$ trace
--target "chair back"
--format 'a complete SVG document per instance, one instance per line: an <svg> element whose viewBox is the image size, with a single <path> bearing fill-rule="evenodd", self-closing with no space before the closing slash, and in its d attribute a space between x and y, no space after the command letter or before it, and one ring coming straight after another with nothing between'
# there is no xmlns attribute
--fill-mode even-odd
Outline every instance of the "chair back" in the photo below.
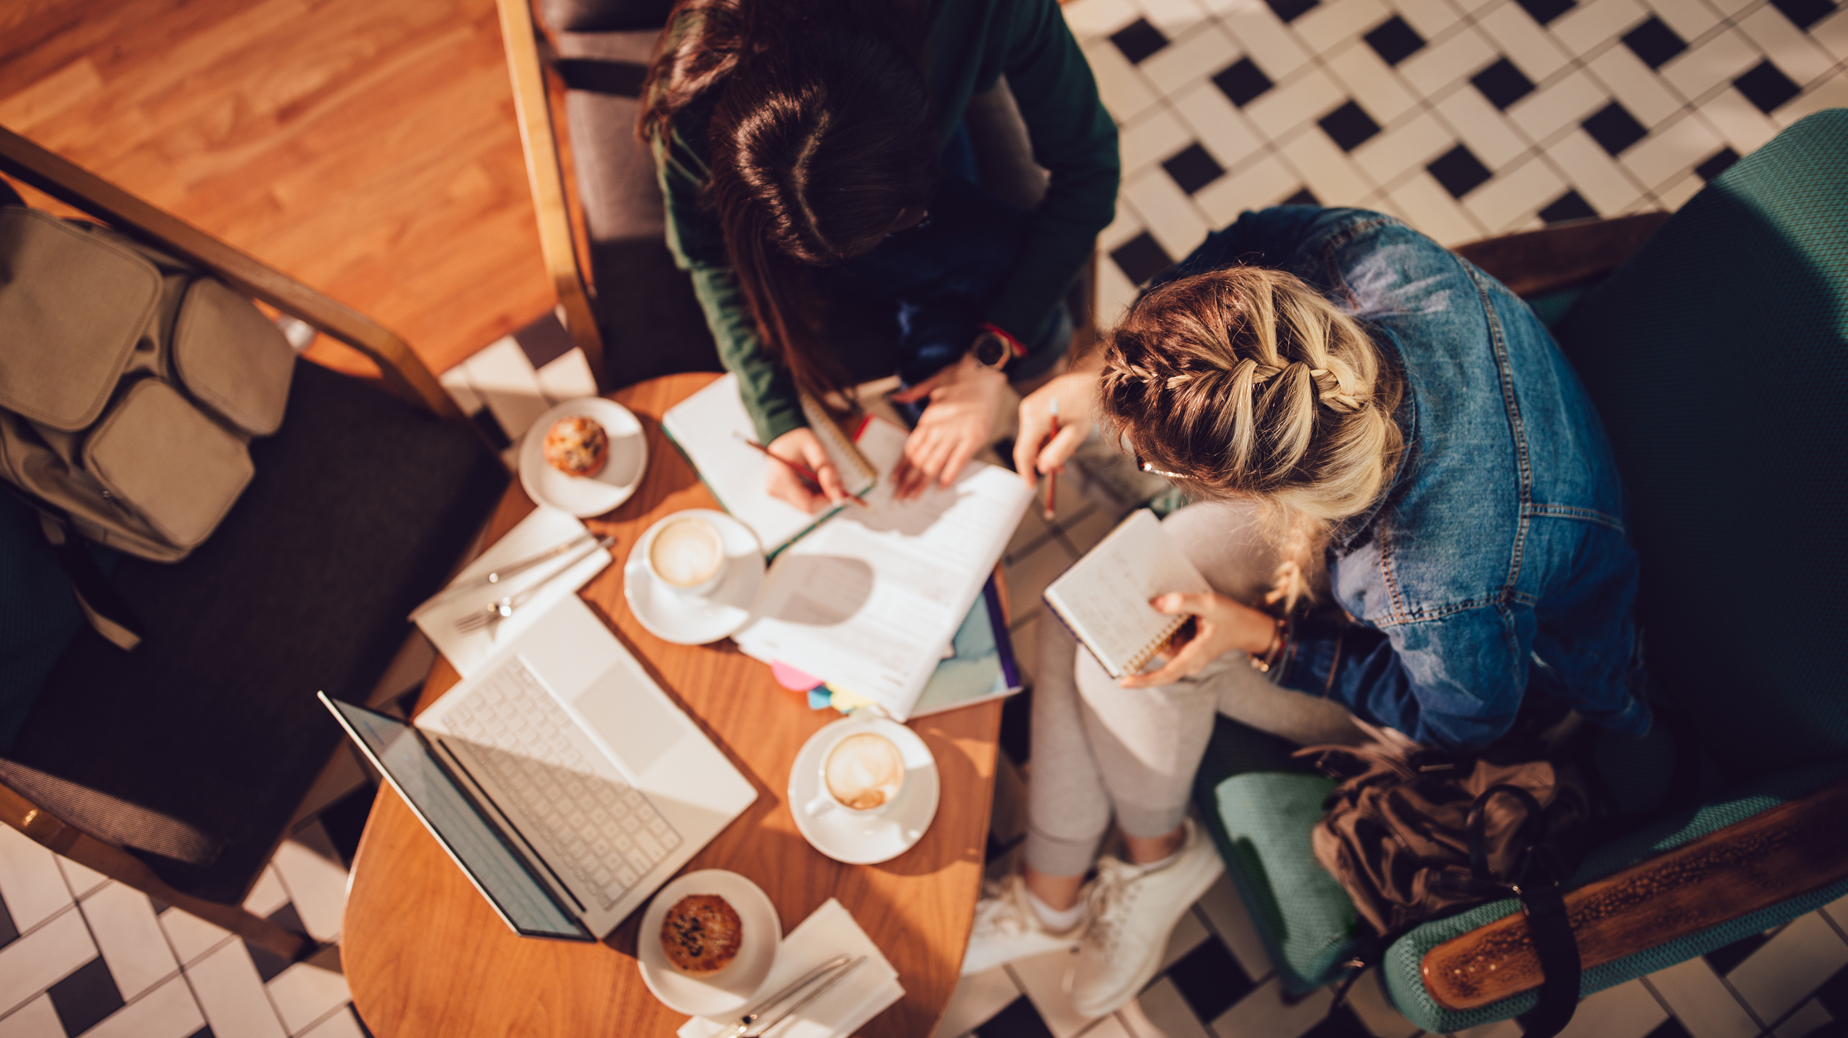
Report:
<svg viewBox="0 0 1848 1038"><path fill-rule="evenodd" d="M1848 109L1810 115L1712 181L1568 315L1557 333L1609 431L1627 492L1627 522L1643 563L1639 605L1648 664L1659 695L1677 701L1726 776L1735 781L1818 760L1848 758L1848 400Z"/></svg>

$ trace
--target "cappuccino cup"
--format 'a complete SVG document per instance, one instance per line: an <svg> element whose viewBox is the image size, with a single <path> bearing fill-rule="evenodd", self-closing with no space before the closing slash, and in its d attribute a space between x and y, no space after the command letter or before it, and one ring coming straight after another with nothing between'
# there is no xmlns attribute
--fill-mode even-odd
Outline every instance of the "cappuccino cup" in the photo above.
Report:
<svg viewBox="0 0 1848 1038"><path fill-rule="evenodd" d="M714 523L699 515L684 515L668 522L658 529L646 547L645 560L650 573L675 592L692 597L703 597L713 592L722 581L726 571L727 559L722 533Z"/></svg>
<svg viewBox="0 0 1848 1038"><path fill-rule="evenodd" d="M892 740L875 732L859 731L846 734L834 742L823 755L820 766L821 794L804 807L807 814L814 816L836 808L867 817L882 812L895 802L903 788L907 771L902 753Z"/></svg>

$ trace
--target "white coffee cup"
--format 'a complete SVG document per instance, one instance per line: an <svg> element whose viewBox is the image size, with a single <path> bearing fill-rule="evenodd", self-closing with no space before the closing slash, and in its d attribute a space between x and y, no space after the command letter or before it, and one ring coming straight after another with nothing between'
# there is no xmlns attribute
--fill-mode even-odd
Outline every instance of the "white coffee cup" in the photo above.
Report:
<svg viewBox="0 0 1848 1038"><path fill-rule="evenodd" d="M875 732L862 730L844 734L833 742L822 756L819 768L820 794L803 808L811 817L837 808L857 816L870 817L884 812L897 800L904 786L906 769L902 751L892 740Z"/></svg>
<svg viewBox="0 0 1848 1038"><path fill-rule="evenodd" d="M704 597L716 590L726 574L727 558L723 535L716 525L700 515L683 515L671 519L656 530L644 549L644 560L651 574L674 592L691 597Z"/></svg>

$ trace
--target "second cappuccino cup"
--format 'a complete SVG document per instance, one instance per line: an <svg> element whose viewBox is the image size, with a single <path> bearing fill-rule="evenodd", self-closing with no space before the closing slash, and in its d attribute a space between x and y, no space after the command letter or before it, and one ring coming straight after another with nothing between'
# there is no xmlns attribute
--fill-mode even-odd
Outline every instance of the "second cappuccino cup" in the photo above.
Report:
<svg viewBox="0 0 1848 1038"><path fill-rule="evenodd" d="M702 598L711 594L724 579L727 563L723 534L714 523L702 516L686 514L670 520L660 527L643 547L645 562L651 574L670 589L684 596Z"/></svg>

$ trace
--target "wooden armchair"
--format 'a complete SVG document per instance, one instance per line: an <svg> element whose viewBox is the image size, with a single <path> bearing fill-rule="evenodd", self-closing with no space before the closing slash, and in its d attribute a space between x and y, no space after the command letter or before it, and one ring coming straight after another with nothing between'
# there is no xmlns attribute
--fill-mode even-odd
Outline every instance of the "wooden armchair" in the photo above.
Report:
<svg viewBox="0 0 1848 1038"><path fill-rule="evenodd" d="M408 634L408 610L437 588L479 530L507 482L505 470L407 344L390 330L12 132L0 128L0 172L217 275L230 285L357 348L376 362L391 393L298 360L282 429L250 445L257 475L211 538L180 563L164 564L98 551L115 591L143 621L147 636L132 653L116 649L81 621L65 581L25 504L0 494L0 546L9 576L0 593L0 617L29 623L36 644L23 653L0 632L0 709L20 725L9 746L0 735L0 820L67 857L290 957L304 951L304 938L240 908L302 800L343 737L314 697L318 690L346 700L364 700Z"/></svg>
<svg viewBox="0 0 1848 1038"><path fill-rule="evenodd" d="M1456 250L1530 299L1578 370L1610 435L1626 485L1629 530L1643 563L1639 605L1657 717L1675 716L1643 741L1598 735L1591 764L1634 824L1591 851L1564 897L1582 963L1581 997L1776 926L1848 894L1848 642L1841 636L1848 557L1840 548L1841 515L1848 506L1848 417L1838 396L1848 377L1848 111L1836 110L1806 118L1717 178L1678 212L1585 223L1475 243ZM1348 973L1357 915L1338 884L1314 863L1308 834L1333 783L1288 758L1289 746L1222 720L1201 770L1195 796L1289 994L1303 995ZM1408 1020L1431 1032L1457 1032L1529 1011L1543 977L1520 902L1511 898L1417 927L1389 946L1381 966L1385 990Z"/></svg>

